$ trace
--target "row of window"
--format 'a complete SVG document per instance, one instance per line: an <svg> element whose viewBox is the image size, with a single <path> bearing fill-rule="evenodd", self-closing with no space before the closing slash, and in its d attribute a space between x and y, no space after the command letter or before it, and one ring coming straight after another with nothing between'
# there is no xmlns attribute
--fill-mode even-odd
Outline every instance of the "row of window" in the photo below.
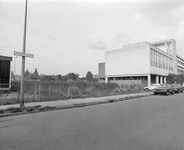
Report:
<svg viewBox="0 0 184 150"><path fill-rule="evenodd" d="M184 65L184 63L182 62L177 60L177 63L182 65L183 67Z"/></svg>
<svg viewBox="0 0 184 150"><path fill-rule="evenodd" d="M177 70L184 71L184 67L177 66Z"/></svg>
<svg viewBox="0 0 184 150"><path fill-rule="evenodd" d="M177 63L178 63L184 66L184 60L180 58L177 56Z"/></svg>
<svg viewBox="0 0 184 150"><path fill-rule="evenodd" d="M155 50L151 49L151 65L155 67L157 67L168 70L173 71L173 59L170 58L165 55L162 55L164 54L158 52Z"/></svg>
<svg viewBox="0 0 184 150"><path fill-rule="evenodd" d="M146 77L143 76L139 77L141 76L136 77L138 76L134 77L110 77L107 79L112 80L146 80L147 77L145 76Z"/></svg>
<svg viewBox="0 0 184 150"><path fill-rule="evenodd" d="M177 60L183 62L184 62L184 60L181 58L177 56Z"/></svg>
<svg viewBox="0 0 184 150"><path fill-rule="evenodd" d="M171 44L171 41L168 42L165 42L153 44L152 45L156 47L165 46L167 45L169 48Z"/></svg>

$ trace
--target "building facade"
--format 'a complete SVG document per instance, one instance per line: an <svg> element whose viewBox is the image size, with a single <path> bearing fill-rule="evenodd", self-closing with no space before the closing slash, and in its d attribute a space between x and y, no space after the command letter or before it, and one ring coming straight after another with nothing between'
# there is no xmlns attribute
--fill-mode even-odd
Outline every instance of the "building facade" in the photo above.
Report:
<svg viewBox="0 0 184 150"><path fill-rule="evenodd" d="M2 56L0 56L0 90L5 90L10 89L11 85L11 65L12 57Z"/></svg>
<svg viewBox="0 0 184 150"><path fill-rule="evenodd" d="M144 86L149 85L155 83L159 84L166 83L166 78L169 73L184 73L184 58L178 55L176 51L176 44L175 40L171 39L170 40L166 40L152 43L144 42L127 45L120 49L108 51L106 51L105 56L105 63L99 63L99 75L101 80L105 78L105 82L115 82L119 84L130 84L134 83L136 84L140 84Z"/></svg>

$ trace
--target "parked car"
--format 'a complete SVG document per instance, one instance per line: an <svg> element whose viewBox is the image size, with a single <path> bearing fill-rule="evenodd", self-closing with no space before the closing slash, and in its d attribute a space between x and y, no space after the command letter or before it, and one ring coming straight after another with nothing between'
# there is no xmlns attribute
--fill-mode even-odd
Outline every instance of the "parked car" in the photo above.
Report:
<svg viewBox="0 0 184 150"><path fill-rule="evenodd" d="M170 94L174 94L174 87L173 87L169 84L159 84L161 85L153 90L155 96L157 94L162 94L166 95Z"/></svg>
<svg viewBox="0 0 184 150"><path fill-rule="evenodd" d="M184 88L179 84L171 84L174 89L174 92L177 93L183 92Z"/></svg>
<svg viewBox="0 0 184 150"><path fill-rule="evenodd" d="M158 87L159 87L160 84L152 84L149 86L144 87L145 90L152 90Z"/></svg>

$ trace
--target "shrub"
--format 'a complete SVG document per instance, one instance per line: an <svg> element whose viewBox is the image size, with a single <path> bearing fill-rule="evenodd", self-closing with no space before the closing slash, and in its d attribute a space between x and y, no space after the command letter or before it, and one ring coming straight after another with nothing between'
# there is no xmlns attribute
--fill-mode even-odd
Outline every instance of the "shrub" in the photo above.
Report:
<svg viewBox="0 0 184 150"><path fill-rule="evenodd" d="M142 90L144 88L139 84L134 84L136 83L129 85L121 85L122 91L127 92L134 92Z"/></svg>
<svg viewBox="0 0 184 150"><path fill-rule="evenodd" d="M94 86L90 86L88 87L84 90L88 93L90 93L94 91Z"/></svg>
<svg viewBox="0 0 184 150"><path fill-rule="evenodd" d="M115 83L100 83L96 82L94 83L93 83L95 87L96 88L100 90L107 89L111 89L112 90L116 88L119 88L119 85Z"/></svg>
<svg viewBox="0 0 184 150"><path fill-rule="evenodd" d="M9 90L14 91L16 91L14 92L20 91L20 82L15 81L13 82L12 80L11 85L11 89Z"/></svg>
<svg viewBox="0 0 184 150"><path fill-rule="evenodd" d="M88 87L88 82L84 81L77 81L72 84L80 89L84 89Z"/></svg>
<svg viewBox="0 0 184 150"><path fill-rule="evenodd" d="M72 95L76 95L81 93L81 91L79 87L75 86L71 86L70 91Z"/></svg>

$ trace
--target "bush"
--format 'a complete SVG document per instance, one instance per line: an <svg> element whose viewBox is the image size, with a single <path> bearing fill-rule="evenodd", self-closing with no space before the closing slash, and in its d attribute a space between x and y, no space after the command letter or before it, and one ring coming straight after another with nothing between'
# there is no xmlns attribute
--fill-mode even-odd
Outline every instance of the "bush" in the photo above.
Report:
<svg viewBox="0 0 184 150"><path fill-rule="evenodd" d="M76 95L81 93L81 89L80 88L76 86L72 86L70 89L70 91L72 95Z"/></svg>
<svg viewBox="0 0 184 150"><path fill-rule="evenodd" d="M72 84L80 89L84 90L84 89L88 87L88 82L84 81L79 81L75 82Z"/></svg>
<svg viewBox="0 0 184 150"><path fill-rule="evenodd" d="M144 88L139 84L134 84L136 83L129 85L122 85L121 87L124 92L136 92L141 90Z"/></svg>
<svg viewBox="0 0 184 150"><path fill-rule="evenodd" d="M14 81L15 82L11 82L11 89L9 90L16 92L20 91L20 82Z"/></svg>
<svg viewBox="0 0 184 150"><path fill-rule="evenodd" d="M24 83L26 84L25 89L25 94L26 92L25 98L25 102L42 101L48 101L61 99L75 98L94 97L103 96L126 93L140 91L142 88L142 86L138 84L126 85L122 85L120 86L116 83L112 83L110 82L108 83L92 81L88 82L79 80L81 81L76 81L70 82L68 85L68 82L57 83L49 82L51 83L46 82ZM6 104L17 103L19 99L19 96L18 98L10 99L5 99L7 100L1 102L1 104ZM16 91L20 86L20 83L16 82L14 82L12 88L15 87ZM40 97L39 96L39 85L41 85ZM50 89L50 93L49 90L49 88ZM50 88L49 87L50 84Z"/></svg>
<svg viewBox="0 0 184 150"><path fill-rule="evenodd" d="M107 89L111 89L112 90L116 88L119 88L119 85L115 83L103 83L95 82L91 85L95 86L96 89L100 90Z"/></svg>

